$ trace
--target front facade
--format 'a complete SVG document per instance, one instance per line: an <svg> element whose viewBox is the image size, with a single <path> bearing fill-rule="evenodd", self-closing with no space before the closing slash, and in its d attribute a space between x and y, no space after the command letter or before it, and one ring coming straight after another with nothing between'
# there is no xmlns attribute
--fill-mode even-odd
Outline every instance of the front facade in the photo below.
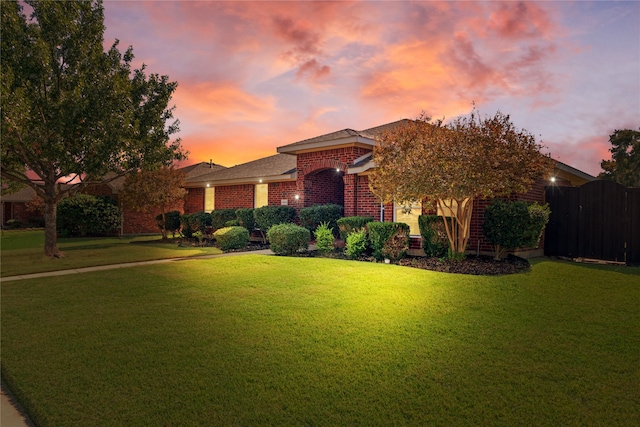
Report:
<svg viewBox="0 0 640 427"><path fill-rule="evenodd" d="M185 214L205 210L237 208L255 208L267 205L293 205L297 210L315 205L332 203L344 206L344 216L372 216L375 220L405 222L409 225L412 238L411 248L419 253L420 239L418 220L419 214L436 213L433 206L413 205L408 213L406 205L382 204L369 189L369 177L375 168L372 158L376 136L387 129L403 124L406 119L362 131L346 129L279 147L276 155L200 176L195 179L188 179L186 185L188 192L185 203ZM482 228L485 207L491 202L486 200L475 201L471 225L471 234L468 250L475 253L488 253L492 251L491 245L483 239ZM557 161L554 184L571 185L580 185L595 178ZM542 178L525 194L513 194L510 199L544 203L546 186L552 182ZM541 249L534 248L533 254L541 253Z"/></svg>

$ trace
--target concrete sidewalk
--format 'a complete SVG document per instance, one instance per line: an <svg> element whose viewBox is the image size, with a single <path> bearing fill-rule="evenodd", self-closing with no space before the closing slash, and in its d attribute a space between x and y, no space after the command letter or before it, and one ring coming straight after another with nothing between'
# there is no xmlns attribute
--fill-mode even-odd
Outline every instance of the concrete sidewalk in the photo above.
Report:
<svg viewBox="0 0 640 427"><path fill-rule="evenodd" d="M164 259L115 264L54 271L3 277L0 277L0 283L19 280L25 280L83 273L117 269L148 265L160 264L183 261L208 259L213 258L252 254L273 255L272 251L268 249L263 250L240 252L233 252L211 255L203 255L199 256Z"/></svg>
<svg viewBox="0 0 640 427"><path fill-rule="evenodd" d="M55 271L21 275L4 277L0 277L0 283L12 281L61 276L83 273L109 270L125 268L148 265L161 264L184 261L208 259L215 258L250 254L273 255L272 250L266 249L264 250L241 252L233 252L213 255L209 255L145 261L107 265ZM0 426L5 427L30 427L34 425L28 417L11 397L7 394L3 387L0 397Z"/></svg>

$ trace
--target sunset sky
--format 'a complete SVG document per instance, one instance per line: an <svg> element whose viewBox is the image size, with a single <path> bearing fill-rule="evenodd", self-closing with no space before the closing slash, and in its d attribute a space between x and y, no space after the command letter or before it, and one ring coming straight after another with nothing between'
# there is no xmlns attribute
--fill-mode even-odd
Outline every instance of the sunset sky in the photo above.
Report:
<svg viewBox="0 0 640 427"><path fill-rule="evenodd" d="M521 2L379 2L111 1L104 1L107 48L117 37L122 51L132 44L137 66L145 62L148 72L166 75L180 84L173 98L183 146L190 151L189 163L208 161L230 166L274 154L279 146L346 128L360 130L405 118L415 118L423 111L435 118L449 119L469 112L473 101L482 115L492 115L498 110L511 115L512 122L534 134L554 158L597 176L602 158L610 158L608 137L615 129L640 128L640 2L595 1Z"/></svg>

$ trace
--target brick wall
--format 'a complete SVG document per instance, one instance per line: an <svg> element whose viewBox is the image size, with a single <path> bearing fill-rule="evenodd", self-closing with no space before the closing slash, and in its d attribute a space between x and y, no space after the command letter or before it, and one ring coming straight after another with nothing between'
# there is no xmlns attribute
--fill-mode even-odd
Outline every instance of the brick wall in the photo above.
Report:
<svg viewBox="0 0 640 427"><path fill-rule="evenodd" d="M215 187L215 209L227 209L250 208L254 208L254 185L250 184L244 184L242 185L218 186Z"/></svg>
<svg viewBox="0 0 640 427"><path fill-rule="evenodd" d="M188 193L185 197L184 208L184 212L187 214L204 211L204 198L205 188L187 188Z"/></svg>
<svg viewBox="0 0 640 427"><path fill-rule="evenodd" d="M305 176L304 185L304 207L333 203L344 206L344 201L345 185L343 179L344 171L339 172L332 168L310 173Z"/></svg>
<svg viewBox="0 0 640 427"><path fill-rule="evenodd" d="M278 206L282 204L282 200L287 200L287 205L296 207L297 203L295 196L299 193L295 181L288 182L277 182L269 183L268 192L268 206Z"/></svg>

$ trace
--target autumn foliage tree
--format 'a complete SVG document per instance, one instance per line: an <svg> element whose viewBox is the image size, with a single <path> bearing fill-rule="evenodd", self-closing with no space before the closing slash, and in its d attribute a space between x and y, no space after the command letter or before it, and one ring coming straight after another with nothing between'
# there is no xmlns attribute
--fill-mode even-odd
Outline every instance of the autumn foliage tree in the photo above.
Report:
<svg viewBox="0 0 640 427"><path fill-rule="evenodd" d="M23 2L3 1L0 8L1 80L1 127L2 143L0 154L2 183L32 187L44 204L45 230L45 255L61 256L56 240L57 204L63 198L89 186L113 180L132 171L166 165L185 158L179 139L169 140L178 130L178 121L173 121L173 108L167 106L178 84L156 74L146 75L144 66L132 70L133 51L131 47L121 54L117 39L106 52L103 46L104 15L101 1L44 1L27 0ZM23 12L24 3L33 11L28 18Z"/></svg>
<svg viewBox="0 0 640 427"><path fill-rule="evenodd" d="M164 226L166 222L165 214L169 208L184 197L188 193L184 188L184 180L185 176L183 171L172 167L162 167L155 170L144 171L144 170L128 175L125 181L121 195L123 203L132 210L140 212L149 212L160 215L162 227L160 227L163 239L167 239L167 231Z"/></svg>
<svg viewBox="0 0 640 427"><path fill-rule="evenodd" d="M524 130L516 129L508 116L499 112L492 117L481 118L475 110L467 117L460 117L447 124L441 121L434 121L423 115L416 120L406 122L381 134L378 139L373 156L376 167L370 179L370 190L384 203L401 203L419 201L436 204L440 212L444 213L443 218L452 256L456 258L463 257L470 235L470 226L474 199L489 199L529 190L534 182L552 171L553 161L547 156L542 154L534 136Z"/></svg>

